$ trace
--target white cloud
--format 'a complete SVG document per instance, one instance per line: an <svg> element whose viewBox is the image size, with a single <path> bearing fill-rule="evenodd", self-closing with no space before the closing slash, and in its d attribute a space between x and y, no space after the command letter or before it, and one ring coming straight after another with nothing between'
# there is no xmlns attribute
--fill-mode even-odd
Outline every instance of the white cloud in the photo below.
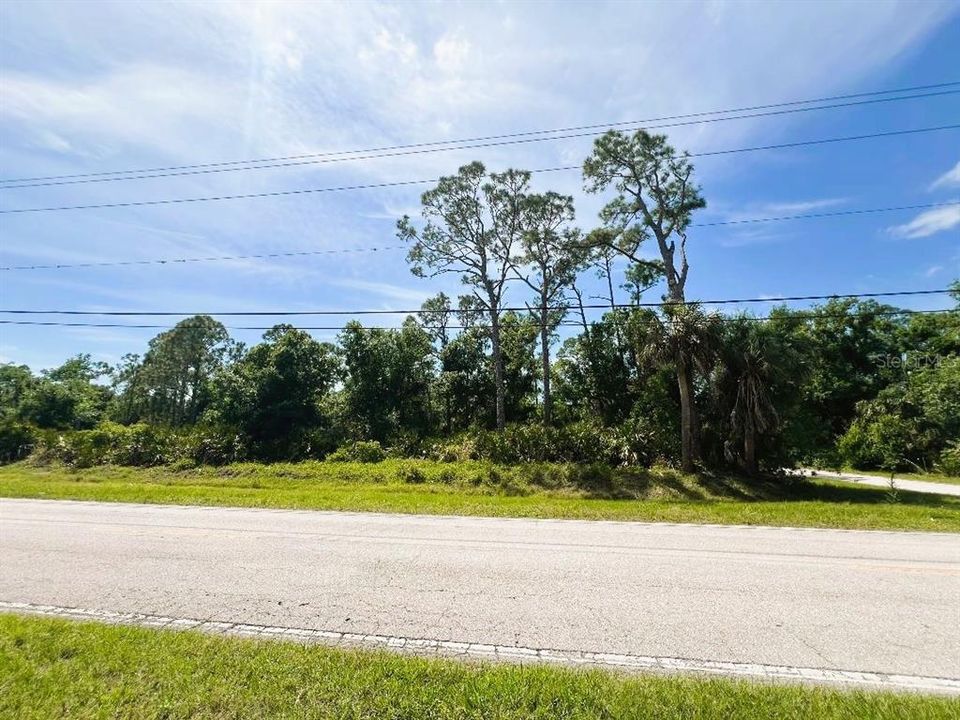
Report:
<svg viewBox="0 0 960 720"><path fill-rule="evenodd" d="M94 155L110 155L130 145L164 156L180 156L195 152L197 133L210 133L223 123L224 117L238 112L240 107L221 84L211 78L175 68L155 65L140 65L127 67L91 78L85 82L58 80L20 73L7 72L0 76L0 94L5 99L0 105L0 119L19 121L28 127L36 143L64 152L76 149Z"/></svg>
<svg viewBox="0 0 960 720"><path fill-rule="evenodd" d="M837 197L833 198L823 198L750 202L742 204L721 200L709 203L708 207L718 218L729 221L736 221L761 217L789 215L810 213L842 205L848 202L847 198Z"/></svg>
<svg viewBox="0 0 960 720"><path fill-rule="evenodd" d="M829 198L825 199L787 202L780 202L768 203L758 206L753 211L759 216L769 214L777 215L784 214L802 214L837 206L848 202L843 198Z"/></svg>
<svg viewBox="0 0 960 720"><path fill-rule="evenodd" d="M433 293L422 286L408 287L385 282L372 281L349 278L336 278L325 281L329 284L338 287L358 290L418 305L428 298Z"/></svg>
<svg viewBox="0 0 960 720"><path fill-rule="evenodd" d="M960 161L958 161L956 165L935 180L930 186L930 190L934 190L940 188L947 188L960 186Z"/></svg>
<svg viewBox="0 0 960 720"><path fill-rule="evenodd" d="M418 56L418 46L401 32L392 32L382 26L376 32L371 42L358 50L358 58L367 65L376 66L382 69L398 62L404 65L408 65L415 62Z"/></svg>
<svg viewBox="0 0 960 720"><path fill-rule="evenodd" d="M927 269L924 276L929 278L934 276L940 273L944 269L942 265L933 265Z"/></svg>
<svg viewBox="0 0 960 720"><path fill-rule="evenodd" d="M185 1L174 3L0 3L0 23L6 29L0 72L0 164L24 176L210 162L380 146L659 116L871 89L956 11L956 4L891 2L868 6L858 2L691 6L678 3L509 5L263 2L219 3ZM6 216L0 250L26 265L32 258L97 259L255 253L396 244L390 214L416 210L422 186L256 200L58 214ZM444 286L442 279L415 280L398 252L250 262L61 274L90 280L89 287L44 286L25 277L3 291L15 303L37 302L46 290L65 305L106 304L180 308L362 306L380 302L412 306ZM275 170L240 172L8 193L11 205L33 206L217 195L438 177L475 158L493 168L577 165L589 151L591 137L577 139ZM801 115L687 126L668 130L674 144L696 151L809 137ZM603 198L583 195L578 172L535 175L534 185L576 195L580 223L589 227ZM802 195L787 202L736 206L743 216L804 214L841 202ZM714 202L719 172L781 155L765 153L698 161L699 178ZM774 242L785 229L739 226L728 233L740 242ZM39 356L58 340L50 333L26 336L13 337L24 352ZM130 298L99 294L96 285L131 294Z"/></svg>
<svg viewBox="0 0 960 720"><path fill-rule="evenodd" d="M469 41L462 37L458 34L446 34L435 43L433 49L434 59L441 71L450 74L455 74L461 71L469 59L471 46Z"/></svg>
<svg viewBox="0 0 960 720"><path fill-rule="evenodd" d="M921 238L952 229L960 224L960 204L931 209L922 213L908 223L889 228L889 232L896 236L906 238Z"/></svg>

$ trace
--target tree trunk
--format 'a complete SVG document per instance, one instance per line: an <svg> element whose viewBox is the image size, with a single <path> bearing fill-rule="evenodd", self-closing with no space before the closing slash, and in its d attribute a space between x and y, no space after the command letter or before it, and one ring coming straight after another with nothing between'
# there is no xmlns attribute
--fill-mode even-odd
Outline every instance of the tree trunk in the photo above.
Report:
<svg viewBox="0 0 960 720"><path fill-rule="evenodd" d="M757 470L756 451L756 430L753 422L748 418L745 424L744 433L744 453L745 469L748 475L752 476L756 474Z"/></svg>
<svg viewBox="0 0 960 720"><path fill-rule="evenodd" d="M678 383L680 392L681 410L682 464L684 472L693 472L696 462L700 460L700 423L695 402L694 373L693 363L686 359L678 359L676 363ZM665 254L663 259L667 268L668 292L668 301L678 303L685 303L684 282L677 282L670 272L673 267L671 252L669 259Z"/></svg>
<svg viewBox="0 0 960 720"><path fill-rule="evenodd" d="M499 312L493 306L490 311L491 323L491 339L494 370L495 397L496 429L500 431L504 430L506 421L505 416L505 405L504 372L500 338Z"/></svg>
<svg viewBox="0 0 960 720"><path fill-rule="evenodd" d="M543 378L543 416L542 418L544 426L550 426L552 418L552 407L550 365L549 332L547 325L548 314L547 309L547 300L543 296L541 306L540 323L541 355Z"/></svg>
<svg viewBox="0 0 960 720"><path fill-rule="evenodd" d="M694 473L696 456L694 442L694 433L695 417L693 405L693 390L690 369L686 361L680 360L677 364L678 385L680 397L681 411L681 467L684 473Z"/></svg>

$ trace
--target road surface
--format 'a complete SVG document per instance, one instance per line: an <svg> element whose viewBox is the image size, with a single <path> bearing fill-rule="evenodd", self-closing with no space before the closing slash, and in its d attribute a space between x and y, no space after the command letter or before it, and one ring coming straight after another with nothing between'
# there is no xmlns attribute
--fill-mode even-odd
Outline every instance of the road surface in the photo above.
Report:
<svg viewBox="0 0 960 720"><path fill-rule="evenodd" d="M69 607L108 621L116 613L143 613L147 624L208 622L205 629L230 629L273 636L284 632L350 644L376 643L495 655L510 659L537 658L635 667L858 682L960 693L960 536L950 534L708 526L589 521L470 518L2 499L0 507L0 610L57 614Z"/></svg>
<svg viewBox="0 0 960 720"><path fill-rule="evenodd" d="M916 492L921 493L960 496L960 484L953 484L938 482L914 480L894 477L894 488L898 490ZM858 474L850 472L837 472L821 470L801 469L800 473L809 477L816 477L830 479L836 479L875 487L890 488L890 480L879 476Z"/></svg>

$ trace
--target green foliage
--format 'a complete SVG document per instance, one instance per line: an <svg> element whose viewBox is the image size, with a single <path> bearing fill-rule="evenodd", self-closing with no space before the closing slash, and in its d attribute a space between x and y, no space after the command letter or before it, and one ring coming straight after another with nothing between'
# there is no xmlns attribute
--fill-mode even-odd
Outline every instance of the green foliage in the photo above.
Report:
<svg viewBox="0 0 960 720"><path fill-rule="evenodd" d="M425 435L430 431L431 413L429 390L433 376L431 338L412 318L408 318L400 330L365 329L357 322L350 322L340 334L340 352L346 372L343 393L343 421L352 437L387 442L402 434Z"/></svg>
<svg viewBox="0 0 960 720"><path fill-rule="evenodd" d="M571 417L579 419L594 418L605 424L613 424L629 416L636 401L640 383L633 382L638 373L634 355L623 341L623 329L626 312L606 313L600 321L591 323L582 333L569 339L564 343L555 366L557 411L559 417Z"/></svg>
<svg viewBox="0 0 960 720"><path fill-rule="evenodd" d="M0 421L20 417L21 407L24 399L36 383L36 379L28 367L24 365L18 366L4 362L0 367Z"/></svg>
<svg viewBox="0 0 960 720"><path fill-rule="evenodd" d="M24 423L9 419L0 421L0 463L16 462L28 456L33 450L38 438L36 429Z"/></svg>
<svg viewBox="0 0 960 720"><path fill-rule="evenodd" d="M397 224L398 238L412 244L407 258L413 274L419 277L432 277L449 273L457 273L462 283L470 289L470 293L461 297L461 306L488 318L490 325L496 426L502 428L506 419L504 373L499 325L505 288L512 275L520 244L527 228L525 220L531 173L510 168L502 173L488 173L481 162L473 162L459 168L457 174L440 178L436 187L424 192L421 198L424 226L418 229L406 215Z"/></svg>
<svg viewBox="0 0 960 720"><path fill-rule="evenodd" d="M237 428L249 441L256 456L265 459L273 459L321 456L336 446L337 436L330 428L330 414L325 403L328 394L340 376L340 364L333 345L316 341L307 333L286 325L278 325L264 335L264 341L250 349L243 358L222 370L213 381L213 402L207 414L208 420L214 424Z"/></svg>
<svg viewBox="0 0 960 720"><path fill-rule="evenodd" d="M75 429L93 427L103 416L111 395L110 389L93 382L111 371L105 363L92 361L90 354L81 354L69 359L60 367L43 372L39 378L24 378L23 367L14 369L5 379L5 393L18 403L11 414L24 421L42 428Z"/></svg>
<svg viewBox="0 0 960 720"><path fill-rule="evenodd" d="M215 374L243 349L229 338L227 330L221 323L206 315L199 315L180 321L173 329L161 333L150 341L149 348L142 361L136 356L126 356L115 377L115 384L119 391L112 413L114 419L124 422L144 421L173 426L191 424L198 420L209 405L212 396L211 383Z"/></svg>
<svg viewBox="0 0 960 720"><path fill-rule="evenodd" d="M577 422L561 427L545 427L537 424L509 425L501 432L480 431L476 434L472 452L476 457L503 464L541 462L603 463L615 466L649 465L653 459L650 437L641 427L625 423L616 427L604 427L588 422Z"/></svg>
<svg viewBox="0 0 960 720"><path fill-rule="evenodd" d="M918 469L931 470L945 453L949 467L953 450L946 445L960 436L960 356L944 358L932 366L909 372L905 378L883 389L876 398L858 404L856 418L837 444L842 461L856 468L881 468L891 470Z"/></svg>
<svg viewBox="0 0 960 720"><path fill-rule="evenodd" d="M337 449L325 458L329 462L344 462L377 463L384 461L387 457L387 453L378 441L353 441Z"/></svg>
<svg viewBox="0 0 960 720"><path fill-rule="evenodd" d="M761 323L748 316L738 316L722 324L719 360L711 378L712 394L703 434L715 444L712 451L715 463L725 461L744 468L748 473L755 473L762 458L773 471L790 464L789 450L783 444L783 427L796 404L803 375L800 354L788 338L772 323Z"/></svg>
<svg viewBox="0 0 960 720"><path fill-rule="evenodd" d="M816 318L805 317L810 313L779 308L771 313L775 325L791 346L802 349L802 361L806 375L801 398L804 414L790 432L792 445L811 451L832 446L836 438L844 433L854 418L858 402L875 397L880 390L897 379L897 372L882 361L887 358L900 356L902 347L901 334L902 322L887 314L891 308L872 301L832 300L816 309Z"/></svg>
<svg viewBox="0 0 960 720"><path fill-rule="evenodd" d="M35 456L37 462L56 462L82 468L101 465L142 466L167 465L185 461L193 464L220 465L243 459L246 454L242 439L233 432L198 426L187 429L173 429L141 423L127 426L108 422L89 430L66 432L48 431L42 434Z"/></svg>
<svg viewBox="0 0 960 720"><path fill-rule="evenodd" d="M948 444L941 453L939 458L938 465L939 471L946 475L960 477L960 440L955 440Z"/></svg>
<svg viewBox="0 0 960 720"><path fill-rule="evenodd" d="M665 135L651 134L644 130L638 130L631 135L618 131L609 131L595 140L593 152L584 162L583 173L586 191L593 193L613 188L617 194L602 210L600 215L604 225L600 233L590 235L594 244L608 247L623 255L636 265L646 266L664 274L670 299L682 302L688 271L686 248L686 233L694 211L707 205L693 178L694 169L686 153L679 153L669 144ZM650 238L655 239L662 261L655 265L641 255L642 244Z"/></svg>
<svg viewBox="0 0 960 720"><path fill-rule="evenodd" d="M494 416L494 384L486 353L487 335L477 327L464 331L449 342L440 353L441 370L436 386L445 417L446 431L461 430L474 425L487 425Z"/></svg>

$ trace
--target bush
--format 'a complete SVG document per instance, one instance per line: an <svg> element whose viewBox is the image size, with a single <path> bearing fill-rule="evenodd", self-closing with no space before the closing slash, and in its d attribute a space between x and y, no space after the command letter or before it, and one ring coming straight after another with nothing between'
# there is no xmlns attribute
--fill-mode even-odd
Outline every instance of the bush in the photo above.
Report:
<svg viewBox="0 0 960 720"><path fill-rule="evenodd" d="M197 427L187 433L181 434L176 454L179 460L188 460L201 465L224 465L244 460L248 457L248 450L245 439L242 435L228 429Z"/></svg>
<svg viewBox="0 0 960 720"><path fill-rule="evenodd" d="M398 476L405 482L411 484L424 484L428 479L424 471L419 468L414 466L415 467L403 467L398 470Z"/></svg>
<svg viewBox="0 0 960 720"><path fill-rule="evenodd" d="M649 435L634 424L625 424L618 427L605 427L587 422L580 422L558 428L535 425L510 425L502 432L481 431L477 433L474 444L475 457L502 464L534 462L601 463L616 466L647 465L652 461L652 449Z"/></svg>
<svg viewBox="0 0 960 720"><path fill-rule="evenodd" d="M439 441L427 445L423 453L424 457L440 462L450 463L471 460L479 459L475 439L468 435L463 435L447 441Z"/></svg>
<svg viewBox="0 0 960 720"><path fill-rule="evenodd" d="M355 441L341 447L326 457L327 461L332 462L346 462L377 463L381 462L387 458L387 454L378 441Z"/></svg>
<svg viewBox="0 0 960 720"><path fill-rule="evenodd" d="M234 433L213 428L195 428L175 430L145 424L123 425L115 423L103 423L94 429L68 432L49 431L44 433L34 456L39 462L59 462L77 467L88 467L105 464L128 466L151 466L172 464L183 460L196 464L220 465L244 459L245 449L241 438Z"/></svg>
<svg viewBox="0 0 960 720"><path fill-rule="evenodd" d="M939 458L938 467L939 471L946 475L953 476L960 476L960 440L955 440L942 451Z"/></svg>
<svg viewBox="0 0 960 720"><path fill-rule="evenodd" d="M856 468L880 468L889 470L926 469L941 463L945 452L947 465L951 465L951 450L946 444L960 436L960 357L946 357L937 365L909 373L904 380L884 388L875 399L857 404L857 416L847 431L838 441L837 448L842 460Z"/></svg>
<svg viewBox="0 0 960 720"><path fill-rule="evenodd" d="M37 441L37 431L29 425L14 421L0 423L0 463L16 462L26 457L32 452Z"/></svg>

